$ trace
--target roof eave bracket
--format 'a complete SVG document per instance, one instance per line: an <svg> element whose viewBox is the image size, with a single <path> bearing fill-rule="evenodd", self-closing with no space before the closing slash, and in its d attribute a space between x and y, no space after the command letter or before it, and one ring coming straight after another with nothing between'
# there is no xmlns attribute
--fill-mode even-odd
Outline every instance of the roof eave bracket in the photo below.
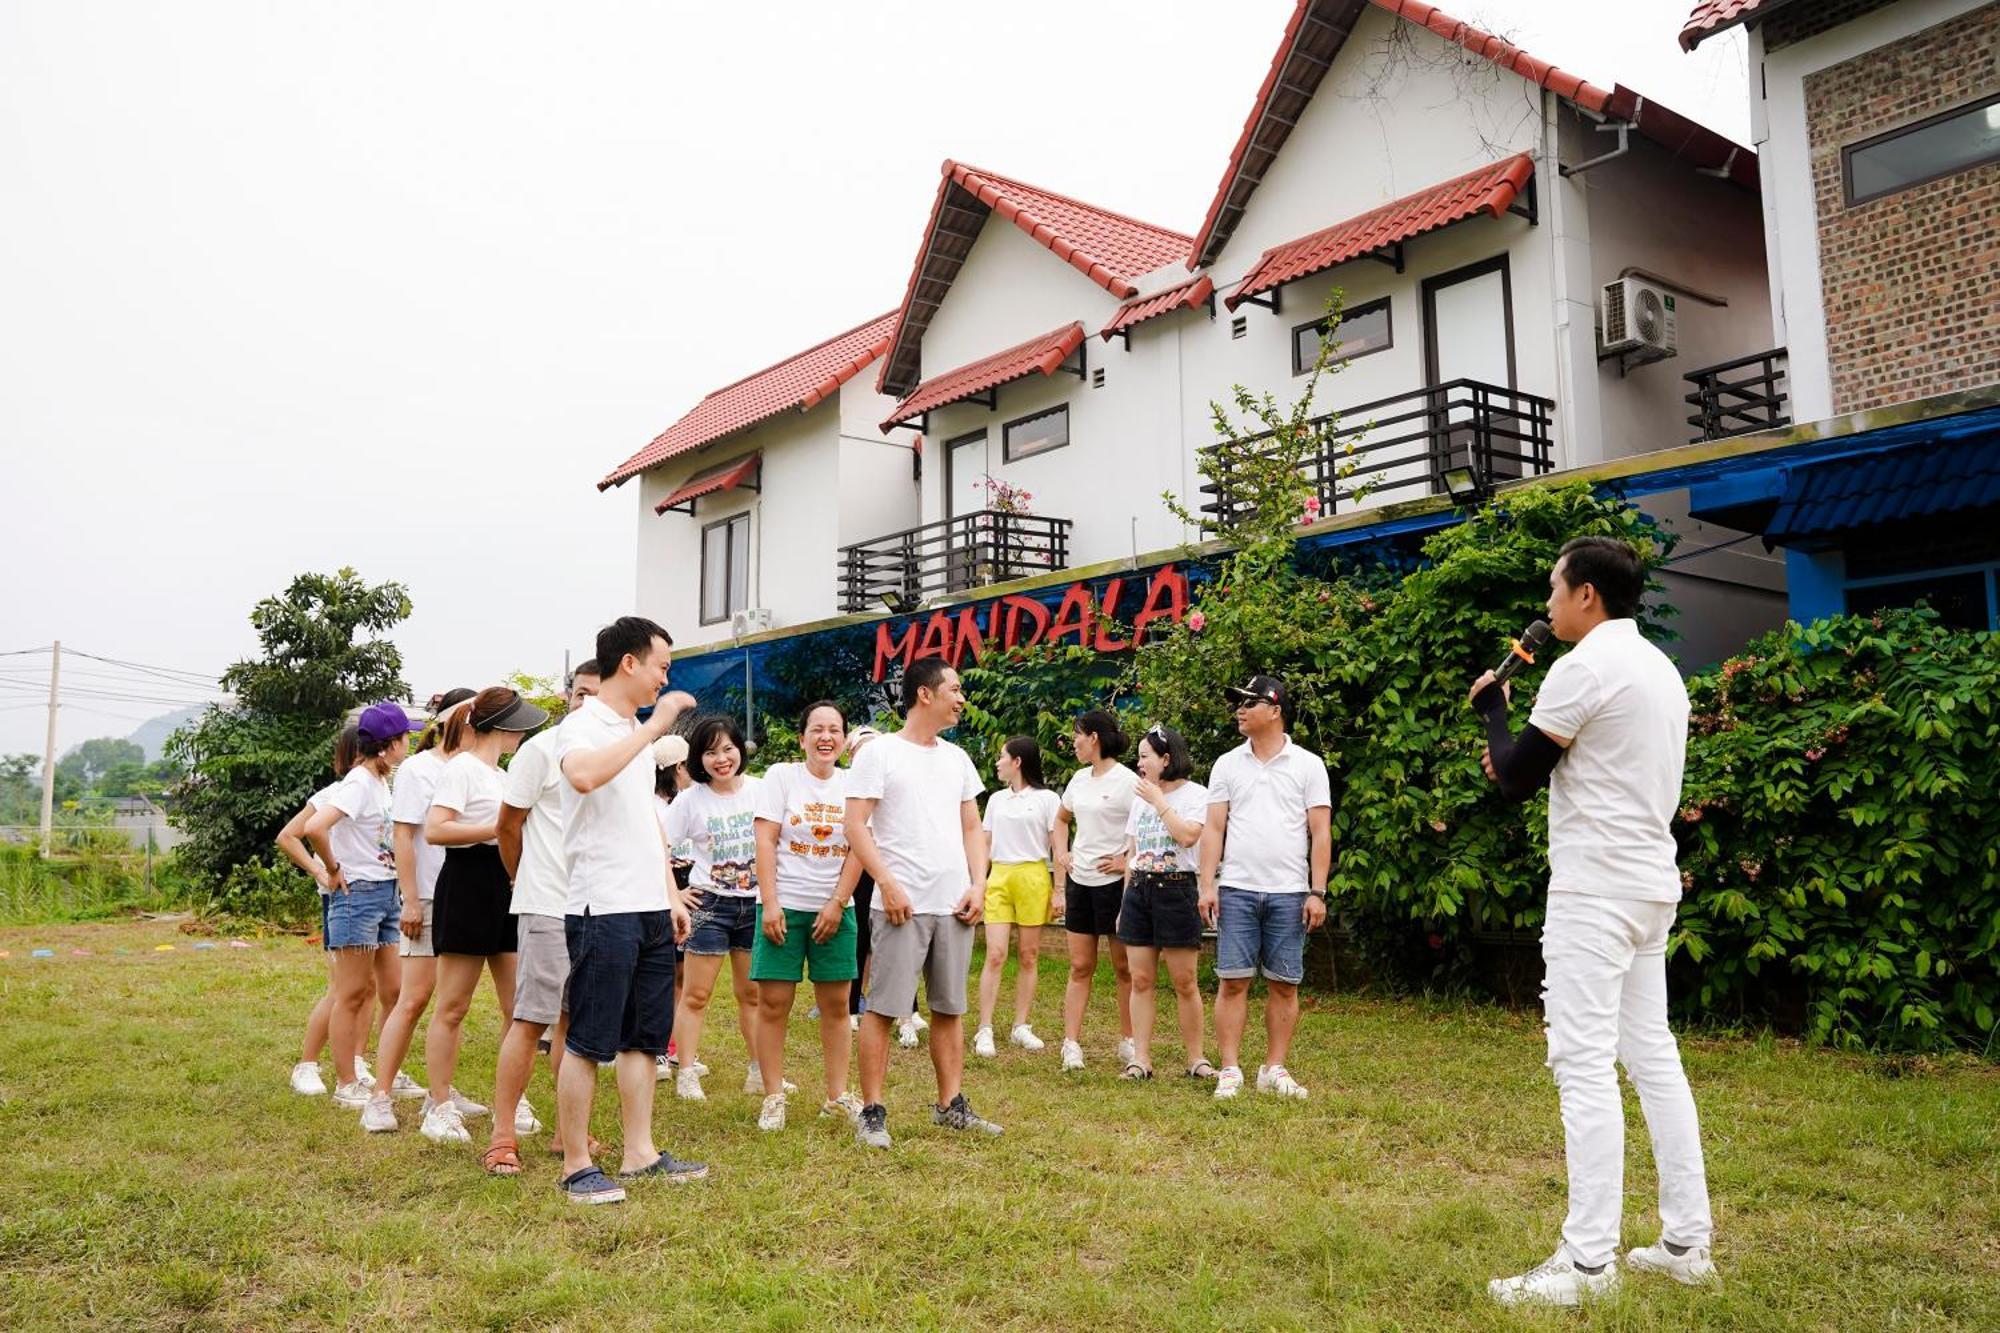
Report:
<svg viewBox="0 0 2000 1333"><path fill-rule="evenodd" d="M1532 174L1507 210L1511 214L1523 217L1532 225L1538 225L1538 198L1536 178Z"/></svg>
<svg viewBox="0 0 2000 1333"><path fill-rule="evenodd" d="M1266 308L1276 315L1281 313L1281 298L1282 286L1278 286L1261 295L1245 295L1237 298L1237 305L1250 304Z"/></svg>

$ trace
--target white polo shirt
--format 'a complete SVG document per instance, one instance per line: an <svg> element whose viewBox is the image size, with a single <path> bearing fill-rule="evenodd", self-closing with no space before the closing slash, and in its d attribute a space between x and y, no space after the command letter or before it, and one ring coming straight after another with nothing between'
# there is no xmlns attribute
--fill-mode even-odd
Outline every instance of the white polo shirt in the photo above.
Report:
<svg viewBox="0 0 2000 1333"><path fill-rule="evenodd" d="M567 779L562 782L563 849L568 878L565 912L569 915L604 915L667 910L668 871L665 847L654 811L654 766L650 749L642 746L617 776L588 793L580 793ZM638 725L634 719L621 717L596 697L591 697L557 729L556 764L572 753L601 749L631 735Z"/></svg>
<svg viewBox="0 0 2000 1333"><path fill-rule="evenodd" d="M1086 886L1101 886L1118 881L1119 875L1107 875L1097 869L1098 860L1117 855L1124 850L1125 831L1138 779L1137 773L1122 764L1115 764L1099 778L1088 765L1077 770L1067 782L1060 803L1073 817L1073 836L1069 850L1072 864L1068 882Z"/></svg>
<svg viewBox="0 0 2000 1333"><path fill-rule="evenodd" d="M563 917L567 904L567 874L563 851L563 790L567 787L558 770L556 756L558 726L544 731L525 741L512 759L506 772L502 800L507 806L528 811L522 827L520 855L509 909L510 913Z"/></svg>
<svg viewBox="0 0 2000 1333"><path fill-rule="evenodd" d="M1308 810L1330 806L1330 783L1322 758L1287 739L1268 763L1257 759L1247 741L1220 757L1213 766L1208 786L1207 803L1229 805L1217 885L1262 894L1306 893L1320 886L1310 884Z"/></svg>
<svg viewBox="0 0 2000 1333"><path fill-rule="evenodd" d="M1552 665L1536 697L1529 723L1548 734L1573 738L1551 777L1549 805L1550 890L1654 902L1679 902L1681 890L1671 823L1680 802L1690 709L1684 682L1670 659L1640 634L1636 620L1621 618L1601 623Z"/></svg>

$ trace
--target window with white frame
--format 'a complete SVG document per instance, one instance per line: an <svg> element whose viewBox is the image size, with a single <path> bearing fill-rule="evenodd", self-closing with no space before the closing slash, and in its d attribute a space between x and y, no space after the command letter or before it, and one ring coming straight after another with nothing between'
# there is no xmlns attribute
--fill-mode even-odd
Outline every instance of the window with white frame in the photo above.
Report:
<svg viewBox="0 0 2000 1333"><path fill-rule="evenodd" d="M727 620L733 612L747 608L749 604L750 513L744 512L707 524L702 529L701 554L701 623L705 625Z"/></svg>

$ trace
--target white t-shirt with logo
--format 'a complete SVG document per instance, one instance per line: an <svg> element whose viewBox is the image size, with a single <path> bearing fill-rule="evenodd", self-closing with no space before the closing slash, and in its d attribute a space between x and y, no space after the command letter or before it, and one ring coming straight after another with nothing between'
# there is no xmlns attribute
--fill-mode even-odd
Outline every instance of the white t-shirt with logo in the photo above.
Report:
<svg viewBox="0 0 2000 1333"><path fill-rule="evenodd" d="M328 792L328 802L347 816L334 824L327 837L336 862L349 885L395 880L396 875L389 786L365 764L358 764Z"/></svg>
<svg viewBox="0 0 2000 1333"><path fill-rule="evenodd" d="M562 848L562 790L565 786L556 764L557 726L527 739L515 754L505 774L501 799L506 806L527 811L522 827L520 852L509 909L510 913L561 917L566 913L567 877Z"/></svg>
<svg viewBox="0 0 2000 1333"><path fill-rule="evenodd" d="M316 812L325 808L329 803L331 794L340 786L340 779L335 781L320 789L307 798L307 805ZM329 895L330 889L322 887L317 890L322 897ZM331 834L328 839L331 843Z"/></svg>
<svg viewBox="0 0 2000 1333"><path fill-rule="evenodd" d="M915 914L950 915L971 887L961 816L963 802L977 799L983 787L970 758L954 743L940 739L930 746L915 744L900 733L889 733L863 747L850 770L847 797L876 800L869 828L892 879L908 896Z"/></svg>
<svg viewBox="0 0 2000 1333"><path fill-rule="evenodd" d="M815 778L804 763L775 764L765 773L754 812L756 819L777 824L778 834L775 861L775 886L780 909L818 912L832 897L849 852L843 825L849 773L837 767L826 781Z"/></svg>
<svg viewBox="0 0 2000 1333"><path fill-rule="evenodd" d="M1097 861L1123 852L1125 833L1138 777L1132 769L1117 763L1099 778L1087 766L1074 772L1061 797L1061 806L1070 812L1073 820L1070 883L1095 886L1113 883L1120 877L1097 870Z"/></svg>
<svg viewBox="0 0 2000 1333"><path fill-rule="evenodd" d="M562 783L563 852L568 876L566 915L608 915L667 910L669 877L665 847L653 812L654 766L650 749L642 746L612 779L588 793L579 792L566 778ZM634 719L622 717L596 697L590 697L557 729L556 764L572 753L602 749L630 736L638 725Z"/></svg>
<svg viewBox="0 0 2000 1333"><path fill-rule="evenodd" d="M457 811L462 822L473 825L491 824L497 821L504 788L504 776L501 770L467 750L447 760L433 793L432 808L443 808ZM497 839L486 839L481 845L497 845Z"/></svg>
<svg viewBox="0 0 2000 1333"><path fill-rule="evenodd" d="M414 825L415 874L420 900L429 901L433 898L436 882L443 863L444 849L431 846L423 835L423 828L435 789L447 761L434 748L409 757L396 771L392 808L394 823Z"/></svg>
<svg viewBox="0 0 2000 1333"><path fill-rule="evenodd" d="M734 793L723 795L710 785L700 783L678 794L666 812L665 829L669 842L690 841L694 854L689 886L729 897L756 897L754 819L761 778L745 776Z"/></svg>
<svg viewBox="0 0 2000 1333"><path fill-rule="evenodd" d="M1162 817L1150 804L1134 799L1126 833L1134 844L1130 869L1135 873L1166 874L1198 871L1200 842L1182 847L1168 829ZM1185 781L1164 795L1169 809L1178 816L1200 824L1205 822L1208 799L1208 788L1192 781Z"/></svg>
<svg viewBox="0 0 2000 1333"><path fill-rule="evenodd" d="M1529 723L1545 733L1573 739L1551 777L1549 807L1550 890L1655 902L1679 902L1681 890L1671 823L1680 801L1690 709L1684 682L1669 658L1640 634L1635 620L1620 617L1600 623L1551 667L1537 694Z"/></svg>
<svg viewBox="0 0 2000 1333"><path fill-rule="evenodd" d="M989 797L983 819L983 827L992 835L990 860L994 865L1050 861L1051 854L1049 836L1056 823L1061 801L1055 793L1044 788L1024 787L1018 791L1011 789L998 789Z"/></svg>
<svg viewBox="0 0 2000 1333"><path fill-rule="evenodd" d="M1272 894L1309 892L1321 886L1310 885L1308 810L1330 806L1330 784L1325 764L1319 757L1287 739L1268 763L1257 759L1247 741L1219 758L1211 771L1207 798L1209 805L1228 803L1229 809L1217 885L1250 892Z"/></svg>

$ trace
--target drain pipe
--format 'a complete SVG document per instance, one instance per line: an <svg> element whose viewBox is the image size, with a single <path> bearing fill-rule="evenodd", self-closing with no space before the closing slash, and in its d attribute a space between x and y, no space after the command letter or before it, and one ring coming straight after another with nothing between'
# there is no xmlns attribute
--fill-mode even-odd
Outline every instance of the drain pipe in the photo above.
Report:
<svg viewBox="0 0 2000 1333"><path fill-rule="evenodd" d="M1593 126L1598 133L1613 132L1617 135L1618 146L1609 152L1573 165L1558 164L1559 175L1566 178L1578 175L1624 156L1629 152L1629 135L1633 123L1629 121L1606 121L1599 118L1599 123Z"/></svg>

